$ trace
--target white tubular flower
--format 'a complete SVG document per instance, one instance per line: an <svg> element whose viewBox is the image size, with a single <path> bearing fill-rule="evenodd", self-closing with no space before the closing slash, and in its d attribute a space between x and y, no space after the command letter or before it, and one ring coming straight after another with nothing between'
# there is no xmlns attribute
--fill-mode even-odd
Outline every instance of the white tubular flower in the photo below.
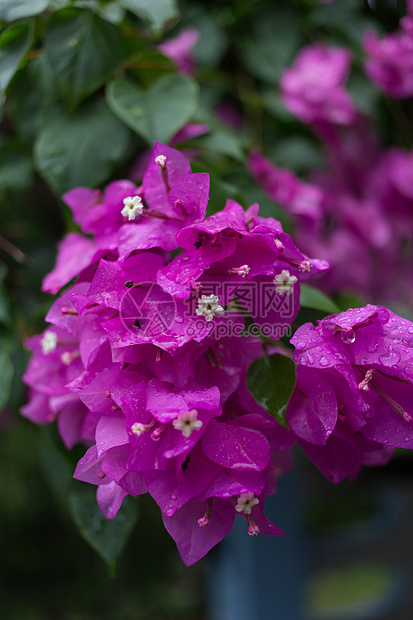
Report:
<svg viewBox="0 0 413 620"><path fill-rule="evenodd" d="M242 493L237 499L237 504L235 508L238 513L244 512L244 514L250 515L253 507L259 503L259 499L255 498L253 492L246 493Z"/></svg>
<svg viewBox="0 0 413 620"><path fill-rule="evenodd" d="M183 436L187 438L191 435L193 430L199 430L203 426L203 422L197 419L198 411L195 409L193 409L188 411L180 413L177 418L173 420L173 425L176 430L182 431Z"/></svg>
<svg viewBox="0 0 413 620"><path fill-rule="evenodd" d="M138 196L134 196L132 197L128 197L123 200L124 207L121 212L122 216L128 217L129 221L134 220L137 216L142 214L143 210L142 199Z"/></svg>
<svg viewBox="0 0 413 620"><path fill-rule="evenodd" d="M46 355L52 352L56 349L58 338L56 332L46 331L43 336L40 342L42 349L42 353Z"/></svg>
<svg viewBox="0 0 413 620"><path fill-rule="evenodd" d="M218 296L212 294L208 296L202 295L198 302L198 307L196 310L196 314L199 316L205 316L206 321L209 322L213 320L214 316L220 316L223 311L223 307L218 304L219 300Z"/></svg>
<svg viewBox="0 0 413 620"><path fill-rule="evenodd" d="M288 270L282 270L281 274L277 274L274 278L273 282L275 286L276 293L280 295L285 293L287 295L291 295L293 291L293 286L297 281L297 277L293 275L292 276Z"/></svg>

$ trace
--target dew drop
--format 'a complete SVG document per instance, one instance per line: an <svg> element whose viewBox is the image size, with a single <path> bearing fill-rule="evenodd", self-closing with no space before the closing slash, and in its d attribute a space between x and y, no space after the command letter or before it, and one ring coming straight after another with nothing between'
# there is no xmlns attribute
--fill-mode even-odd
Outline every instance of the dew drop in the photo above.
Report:
<svg viewBox="0 0 413 620"><path fill-rule="evenodd" d="M173 516L174 512L174 510L172 509L168 509L165 511L165 515L168 517L169 517Z"/></svg>
<svg viewBox="0 0 413 620"><path fill-rule="evenodd" d="M409 442L410 441L410 437L406 436L405 436L404 440L406 441L404 442Z"/></svg>
<svg viewBox="0 0 413 620"><path fill-rule="evenodd" d="M174 494L173 495L172 493L171 498L174 502L177 498L178 497Z"/></svg>

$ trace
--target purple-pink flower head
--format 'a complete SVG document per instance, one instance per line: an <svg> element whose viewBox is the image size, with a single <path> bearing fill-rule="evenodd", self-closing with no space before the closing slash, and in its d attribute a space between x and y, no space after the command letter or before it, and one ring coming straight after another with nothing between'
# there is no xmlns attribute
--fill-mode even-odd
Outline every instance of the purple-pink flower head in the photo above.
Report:
<svg viewBox="0 0 413 620"><path fill-rule="evenodd" d="M143 179L141 194L144 207L142 214L122 226L119 232L119 254L122 259L134 251L158 247L169 251L177 248L176 235L180 229L204 218L209 197L209 175L205 173L198 173L192 174L189 163L185 157L178 151L160 143L155 142L151 158Z"/></svg>
<svg viewBox="0 0 413 620"><path fill-rule="evenodd" d="M310 453L318 455L318 465L328 476L335 477L329 470L330 446L334 437L349 444L357 444L361 455L356 470L363 464L364 452L381 451L383 460L387 460L388 454L382 447L409 447L413 439L413 323L396 315L384 307L368 305L363 308L351 309L319 321L316 327L311 324L305 324L298 329L291 341L296 349L294 358L297 363L297 385L288 406L287 419L289 426L307 447L310 443ZM351 474L344 462L344 476Z"/></svg>
<svg viewBox="0 0 413 620"><path fill-rule="evenodd" d="M173 62L180 73L187 74L194 74L194 64L192 56L192 49L199 39L199 33L197 29L189 27L184 29L175 37L164 41L157 46L160 51Z"/></svg>
<svg viewBox="0 0 413 620"><path fill-rule="evenodd" d="M83 273L87 279L87 270L97 264L102 257L113 261L119 257L124 258L136 250L159 248L170 251L177 248L176 235L180 229L204 218L209 197L209 175L205 173L192 174L188 160L178 151L160 143L155 143L151 158L140 187L127 180L116 181L107 186L104 192L82 187L73 189L64 195L63 199L72 211L74 219L84 233L93 235L92 239L78 232L69 233L59 245L56 266L44 279L43 290L54 294L75 277Z"/></svg>
<svg viewBox="0 0 413 620"><path fill-rule="evenodd" d="M369 31L364 35L364 49L367 55L365 69L368 76L382 91L391 97L401 99L411 97L413 93L413 12L411 3L408 3L408 15L400 21L400 28L394 33L387 34L381 40L376 33Z"/></svg>
<svg viewBox="0 0 413 620"><path fill-rule="evenodd" d="M292 67L284 71L281 80L281 92L284 105L302 122L308 124L319 122L326 122L336 125L348 125L353 123L356 117L356 110L352 101L345 89L345 85L350 69L351 53L342 48L328 47L321 44L314 44L304 47L296 58Z"/></svg>

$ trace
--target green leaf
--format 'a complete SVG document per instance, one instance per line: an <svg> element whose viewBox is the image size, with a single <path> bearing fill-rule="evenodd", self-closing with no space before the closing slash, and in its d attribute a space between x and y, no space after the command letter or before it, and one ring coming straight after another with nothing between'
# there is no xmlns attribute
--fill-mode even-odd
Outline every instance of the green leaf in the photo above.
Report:
<svg viewBox="0 0 413 620"><path fill-rule="evenodd" d="M178 18L180 14L176 0L117 0L118 4L125 9L131 12L144 21L147 22L153 31L158 32L162 30L167 21L171 19Z"/></svg>
<svg viewBox="0 0 413 620"><path fill-rule="evenodd" d="M33 181L33 166L31 153L12 140L9 140L0 145L0 191L20 191L28 189L31 185Z"/></svg>
<svg viewBox="0 0 413 620"><path fill-rule="evenodd" d="M283 68L289 65L300 45L300 30L297 26L298 15L295 11L287 9L278 9L271 12L263 11L255 16L252 26L253 36L249 38L242 38L238 46L241 57L252 75L270 84L277 84Z"/></svg>
<svg viewBox="0 0 413 620"><path fill-rule="evenodd" d="M49 121L54 108L58 106L57 101L57 90L47 56L44 54L38 58L30 60L23 69L18 72L10 88L10 97L8 101L8 110L10 111L13 123L17 132L25 141L32 142L40 128Z"/></svg>
<svg viewBox="0 0 413 620"><path fill-rule="evenodd" d="M120 24L125 17L125 10L114 2L107 2L107 4L102 4L101 0L75 0L72 6L89 9L98 15L98 16L107 21L114 24Z"/></svg>
<svg viewBox="0 0 413 620"><path fill-rule="evenodd" d="M240 202L240 196L238 192L238 188L234 185L228 183L215 173L210 171L208 173L210 177L210 198L208 202L207 213L207 217L209 217L215 213L224 209L227 199L232 199ZM195 161L191 161L191 168L193 173L206 172L206 167Z"/></svg>
<svg viewBox="0 0 413 620"><path fill-rule="evenodd" d="M242 163L245 161L242 141L239 134L225 126L217 117L206 109L198 110L195 121L205 124L209 126L210 132L206 135L201 136L195 139L194 143L198 147L205 150L214 155L218 153L232 158Z"/></svg>
<svg viewBox="0 0 413 620"><path fill-rule="evenodd" d="M161 77L168 74L175 73L175 68L171 60L162 54L156 49L141 49L136 51L128 57L128 62L130 62L133 67L133 73L134 77L141 87L148 88Z"/></svg>
<svg viewBox="0 0 413 620"><path fill-rule="evenodd" d="M198 30L200 36L192 51L196 60L196 65L206 66L210 68L218 66L228 46L228 31L222 27L222 12L211 10L209 3L202 4L193 2L187 4L183 15L182 28L189 26L194 27ZM234 7L231 10L233 13Z"/></svg>
<svg viewBox="0 0 413 620"><path fill-rule="evenodd" d="M0 413L6 405L9 399L11 392L13 379L14 369L10 356L10 351L13 345L11 340L4 339L0 339Z"/></svg>
<svg viewBox="0 0 413 620"><path fill-rule="evenodd" d="M359 111L366 115L373 116L377 108L380 96L380 92L373 83L365 79L365 77L361 72L353 71L350 77L347 89L351 96Z"/></svg>
<svg viewBox="0 0 413 620"><path fill-rule="evenodd" d="M67 451L64 452L57 447L57 442L53 438L55 429L48 426L42 426L39 428L38 447L38 457L50 488L56 498L65 504L66 509L70 490L73 480L73 473L74 467L69 461Z"/></svg>
<svg viewBox="0 0 413 620"><path fill-rule="evenodd" d="M172 136L183 126L190 121L197 108L199 95L199 87L195 81L185 76L178 74L164 75L145 90L135 83L123 78L118 79L111 83L107 90L107 102L112 111L126 124L142 137L152 146L153 140L168 143Z"/></svg>
<svg viewBox="0 0 413 620"><path fill-rule="evenodd" d="M0 36L0 97L2 98L7 88L18 68L31 44L33 37L33 32L32 28L26 25L17 25L9 28Z"/></svg>
<svg viewBox="0 0 413 620"><path fill-rule="evenodd" d="M34 16L45 10L48 4L48 0L1 0L0 7L0 22L9 22Z"/></svg>
<svg viewBox="0 0 413 620"><path fill-rule="evenodd" d="M59 195L77 186L86 186L95 187L106 181L115 167L121 161L128 149L130 135L127 129L110 111L103 100L95 100L82 105L71 118L61 115L51 120L39 134L35 144L34 154L36 167L39 172L55 191Z"/></svg>
<svg viewBox="0 0 413 620"><path fill-rule="evenodd" d="M270 158L275 162L277 166L292 168L296 173L309 171L322 166L323 161L320 149L317 143L303 136L293 135L289 135L287 138L278 140L274 145L270 152Z"/></svg>
<svg viewBox="0 0 413 620"><path fill-rule="evenodd" d="M137 520L137 501L130 497L125 499L115 519L106 519L99 507L96 500L96 487L82 483L75 483L70 499L71 511L75 522L82 536L101 556L107 564L111 575L115 577L122 552Z"/></svg>
<svg viewBox="0 0 413 620"><path fill-rule="evenodd" d="M288 357L281 354L277 353L270 356L265 355L254 362L249 368L247 374L247 385L249 390L256 402L274 417L279 423L288 428L285 416L287 404L295 385L296 378L294 361Z"/></svg>
<svg viewBox="0 0 413 620"><path fill-rule="evenodd" d="M84 9L64 9L55 13L50 20L45 35L45 49L62 95L67 103L73 108L83 99L92 93L108 79L117 67L123 56L123 48L122 39L118 28L102 19L92 12Z"/></svg>
<svg viewBox="0 0 413 620"><path fill-rule="evenodd" d="M300 306L323 311L329 314L335 314L340 312L340 310L336 304L332 300L319 290L305 284L301 284L300 291Z"/></svg>
<svg viewBox="0 0 413 620"><path fill-rule="evenodd" d="M8 273L8 269L5 263L0 262L0 323L7 325L10 324L10 315L9 302L4 281Z"/></svg>

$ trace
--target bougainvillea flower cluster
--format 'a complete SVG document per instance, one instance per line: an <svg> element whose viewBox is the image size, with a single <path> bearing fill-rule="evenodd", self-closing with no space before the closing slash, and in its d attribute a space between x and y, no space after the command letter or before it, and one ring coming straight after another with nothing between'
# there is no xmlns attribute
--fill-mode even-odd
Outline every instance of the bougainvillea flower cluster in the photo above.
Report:
<svg viewBox="0 0 413 620"><path fill-rule="evenodd" d="M329 268L325 261L304 256L276 219L259 217L257 204L246 210L230 199L223 210L205 218L209 195L209 175L193 174L184 155L157 142L140 187L128 181L115 181L102 192L78 187L64 196L82 232L68 234L60 245L56 268L45 278L44 289L55 292L76 278L57 298L46 317L48 328L28 341L33 354L24 378L31 393L23 414L40 425L55 421L66 448L82 442L87 450L76 466L75 478L97 486L97 502L107 518L115 517L125 497L149 493L159 506L166 526L187 566L199 560L230 531L237 516L245 518L247 535L284 533L264 516L265 497L276 492L277 477L291 465L289 450L297 441L322 472L334 482L356 475L361 466L386 463L395 447L413 444L412 378L413 325L380 306L368 306L325 318L315 327L309 323L297 329L291 341L296 350L297 383L287 407L285 427L258 404L247 389L246 372L254 361L275 351L290 355L284 345L273 343L290 334L299 309L300 282ZM289 188L286 180L279 185L294 194L297 207L313 218L317 208L317 195L306 204L307 185Z"/></svg>
<svg viewBox="0 0 413 620"><path fill-rule="evenodd" d="M327 268L327 262L305 257L275 219L259 217L257 204L247 210L230 200L223 210L205 219L209 193L209 175L202 173L193 174L184 155L157 142L140 187L128 181L115 181L103 192L79 187L63 196L82 232L68 234L61 243L55 269L45 278L44 289L54 293L76 277L76 283L63 291L45 318L49 324L44 333L29 340L33 355L24 379L32 392L23 414L41 425L57 419L59 432L67 448L81 441L89 448L76 467L75 478L98 485L97 500L106 517L114 518L125 496L149 492L161 509L165 525L175 541L187 565L199 559L231 529L236 515L246 518L248 534L282 535L282 531L266 519L263 510L266 494L276 492L275 466L282 470L280 454L294 445L295 437L255 403L245 388L245 373L250 364L264 353L258 334L267 327L277 328L277 339L287 333L299 309L299 282ZM253 320L256 333L245 331L246 314Z"/></svg>
<svg viewBox="0 0 413 620"><path fill-rule="evenodd" d="M330 316L320 321L316 327L306 323L296 331L291 341L295 348L294 358L297 363L297 385L288 405L287 422L299 439L299 443L322 472L335 483L347 476L353 479L362 465L383 464L388 461L396 447L409 448L413 440L413 377L412 370L413 348L413 324L381 306L368 305L363 308L351 309L335 316Z"/></svg>
<svg viewBox="0 0 413 620"><path fill-rule="evenodd" d="M410 0L407 4L408 11L406 16L400 20L399 28L396 32L388 34L380 39L375 32L367 31L364 37L364 49L367 55L365 66L368 77L385 93L391 97L399 99L410 98L413 94L413 4Z"/></svg>
<svg viewBox="0 0 413 620"><path fill-rule="evenodd" d="M342 48L328 47L321 44L312 44L303 48L296 58L292 67L284 70L280 84L283 104L304 123L326 122L341 125L348 125L352 123L356 115L356 109L350 97L344 88L350 70L351 58L351 52Z"/></svg>
<svg viewBox="0 0 413 620"><path fill-rule="evenodd" d="M303 96L299 105L308 107L308 113L302 113L284 89L284 104L303 122L309 125L323 143L326 160L324 168L312 169L307 180L299 179L294 171L277 166L255 149L250 153L249 168L252 176L271 198L290 214L294 224L296 241L302 250L310 255L321 256L329 262L331 268L324 273L318 284L329 294L340 293L355 294L368 301L383 304L401 302L407 307L411 307L413 301L411 212L413 208L412 163L412 152L399 148L380 147L369 119L358 111L348 117L348 123L345 127L325 113ZM345 58L348 52L344 49L310 45L302 49L291 69L285 70L284 81L290 75L295 76L297 93L302 89L304 93L323 92L328 73L324 68L326 58L330 58L332 71L340 88L344 90L344 60L340 66L331 61L335 58ZM322 102L326 106L335 89L331 85L331 93L326 92ZM301 77L297 70L302 64L310 72ZM409 14L402 22L404 29L411 19L411 4ZM306 84L311 76L312 86Z"/></svg>

